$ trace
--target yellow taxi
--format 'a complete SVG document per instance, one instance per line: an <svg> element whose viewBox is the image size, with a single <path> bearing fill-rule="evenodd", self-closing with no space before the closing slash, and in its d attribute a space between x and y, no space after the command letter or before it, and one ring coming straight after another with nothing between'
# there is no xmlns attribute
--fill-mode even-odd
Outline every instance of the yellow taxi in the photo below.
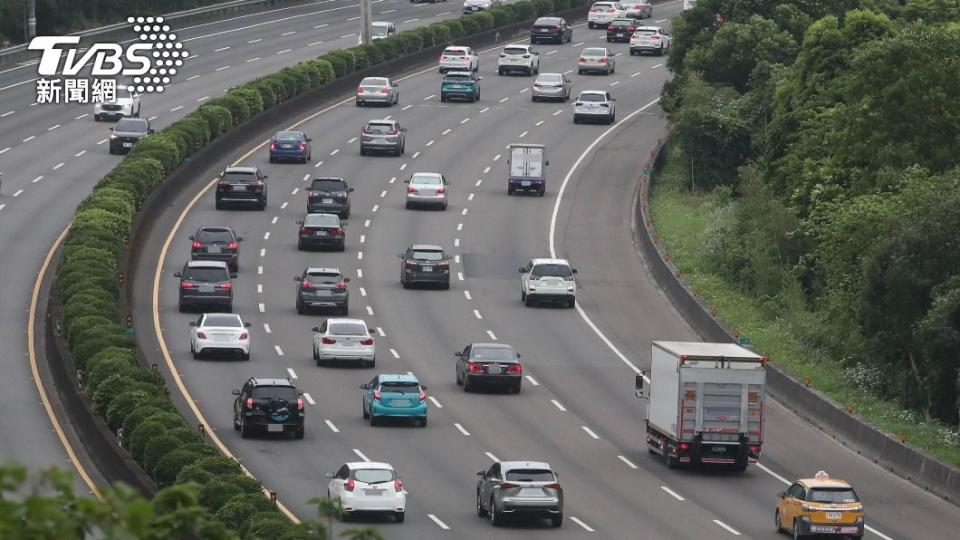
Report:
<svg viewBox="0 0 960 540"><path fill-rule="evenodd" d="M838 535L860 540L864 533L864 517L863 506L853 488L846 481L830 478L826 472L820 471L812 478L796 480L786 491L779 493L775 517L775 522L778 532L785 530L791 532L794 539L803 538L813 534Z"/></svg>

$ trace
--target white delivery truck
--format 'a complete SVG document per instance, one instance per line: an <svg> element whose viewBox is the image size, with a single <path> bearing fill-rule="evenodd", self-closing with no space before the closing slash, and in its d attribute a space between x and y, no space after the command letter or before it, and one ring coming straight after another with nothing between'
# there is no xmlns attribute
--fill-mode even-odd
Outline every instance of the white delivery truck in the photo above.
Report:
<svg viewBox="0 0 960 540"><path fill-rule="evenodd" d="M757 462L763 441L764 425L766 358L734 343L675 342L653 341L652 346L649 394L645 393L643 374L638 374L636 380L636 396L648 398L647 431L646 437L649 453L662 456L668 467L675 468L680 464L728 464L743 472L749 462Z"/></svg>
<svg viewBox="0 0 960 540"><path fill-rule="evenodd" d="M535 192L541 196L545 194L545 167L550 164L545 158L545 146L541 144L523 144L515 143L509 145L507 162L508 168L508 195L512 195L517 191Z"/></svg>

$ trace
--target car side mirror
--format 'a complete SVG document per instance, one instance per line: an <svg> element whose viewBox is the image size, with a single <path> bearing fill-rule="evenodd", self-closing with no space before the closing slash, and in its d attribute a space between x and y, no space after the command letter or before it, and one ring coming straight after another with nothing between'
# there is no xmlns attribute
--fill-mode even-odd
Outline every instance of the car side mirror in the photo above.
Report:
<svg viewBox="0 0 960 540"><path fill-rule="evenodd" d="M347 227L349 223L348 221L343 220L340 222L340 226L343 227Z"/></svg>
<svg viewBox="0 0 960 540"><path fill-rule="evenodd" d="M244 326L245 328L249 328L252 327L252 323L250 322L244 322Z"/></svg>
<svg viewBox="0 0 960 540"><path fill-rule="evenodd" d="M238 389L233 389L232 391L232 395L236 395L239 396L240 394L240 390Z"/></svg>
<svg viewBox="0 0 960 540"><path fill-rule="evenodd" d="M152 129L148 129L147 133L150 134L155 134L156 132L155 130L151 128Z"/></svg>
<svg viewBox="0 0 960 540"><path fill-rule="evenodd" d="M636 374L635 379L635 396L638 398L645 398L646 394L644 389L644 385L645 381L643 372L641 372Z"/></svg>
<svg viewBox="0 0 960 540"><path fill-rule="evenodd" d="M397 255L399 259L400 258L404 258L404 254L402 253L401 253Z"/></svg>
<svg viewBox="0 0 960 540"><path fill-rule="evenodd" d="M308 142L312 142L312 138L308 138L310 137L306 138L307 143Z"/></svg>
<svg viewBox="0 0 960 540"><path fill-rule="evenodd" d="M394 88L395 86L395 88L399 86L398 83L394 82L392 85Z"/></svg>
<svg viewBox="0 0 960 540"><path fill-rule="evenodd" d="M344 277L343 280L345 283L349 283L351 280L351 278L349 277Z"/></svg>
<svg viewBox="0 0 960 540"><path fill-rule="evenodd" d="M428 388L426 385L421 385L421 389L425 391L429 389Z"/></svg>
<svg viewBox="0 0 960 540"><path fill-rule="evenodd" d="M174 278L175 277L182 277L182 273L179 271L177 271L173 273Z"/></svg>
<svg viewBox="0 0 960 540"><path fill-rule="evenodd" d="M294 276L293 279L295 282L299 282L302 281L302 277L300 276Z"/></svg>
<svg viewBox="0 0 960 540"><path fill-rule="evenodd" d="M549 166L550 162L549 164L549 160L548 160L544 162L544 166Z"/></svg>
<svg viewBox="0 0 960 540"><path fill-rule="evenodd" d="M190 321L188 326L195 327L197 326L197 322L195 321Z"/></svg>
<svg viewBox="0 0 960 540"><path fill-rule="evenodd" d="M269 177L267 175L263 175L262 178L264 180L268 179Z"/></svg>
<svg viewBox="0 0 960 540"><path fill-rule="evenodd" d="M358 388L366 390L369 389L369 384L365 383L358 386L360 387Z"/></svg>
<svg viewBox="0 0 960 540"><path fill-rule="evenodd" d="M296 223L300 225L302 225L304 222L304 220L300 219L302 220L297 220Z"/></svg>
<svg viewBox="0 0 960 540"><path fill-rule="evenodd" d="M571 269L571 271L573 274L577 274L578 272L578 270L574 268L575 269Z"/></svg>
<svg viewBox="0 0 960 540"><path fill-rule="evenodd" d="M454 356L459 357L463 357L463 352L461 351L456 351L454 354Z"/></svg>
<svg viewBox="0 0 960 540"><path fill-rule="evenodd" d="M372 335L376 333L376 330L372 328L370 329L368 329L368 333Z"/></svg>
<svg viewBox="0 0 960 540"><path fill-rule="evenodd" d="M189 235L188 238L190 240L195 240L195 236L193 235Z"/></svg>
<svg viewBox="0 0 960 540"><path fill-rule="evenodd" d="M443 182L444 185L450 185L450 182L448 180L444 179Z"/></svg>
<svg viewBox="0 0 960 540"><path fill-rule="evenodd" d="M479 477L485 477L486 473L485 471L479 471L475 474Z"/></svg>
<svg viewBox="0 0 960 540"><path fill-rule="evenodd" d="M524 273L525 271L523 267L521 267L518 269L519 273Z"/></svg>
<svg viewBox="0 0 960 540"><path fill-rule="evenodd" d="M518 353L516 353L516 357L519 358L523 357L522 356L522 354Z"/></svg>
<svg viewBox="0 0 960 540"><path fill-rule="evenodd" d="M354 190L354 188L348 188L347 192L348 191L349 192L353 192Z"/></svg>
<svg viewBox="0 0 960 540"><path fill-rule="evenodd" d="M113 132L115 130L113 129L115 128L111 127L110 126L109 131Z"/></svg>
<svg viewBox="0 0 960 540"><path fill-rule="evenodd" d="M231 279L236 279L238 277L238 273L234 272L231 272L230 275Z"/></svg>
<svg viewBox="0 0 960 540"><path fill-rule="evenodd" d="M777 495L778 498L781 499L785 498L785 491L780 491L782 492L778 492Z"/></svg>
<svg viewBox="0 0 960 540"><path fill-rule="evenodd" d="M329 478L333 478L333 473L325 473L325 477Z"/></svg>
<svg viewBox="0 0 960 540"><path fill-rule="evenodd" d="M238 242L242 242L244 239L244 237L240 236L238 236L236 240Z"/></svg>
<svg viewBox="0 0 960 540"><path fill-rule="evenodd" d="M313 327L312 330L314 332L320 332L320 328L318 327Z"/></svg>
<svg viewBox="0 0 960 540"><path fill-rule="evenodd" d="M403 183L407 184L410 183L411 179L409 178L403 180Z"/></svg>
<svg viewBox="0 0 960 540"><path fill-rule="evenodd" d="M403 127L399 129L401 130L399 131L406 132L407 130L407 128Z"/></svg>

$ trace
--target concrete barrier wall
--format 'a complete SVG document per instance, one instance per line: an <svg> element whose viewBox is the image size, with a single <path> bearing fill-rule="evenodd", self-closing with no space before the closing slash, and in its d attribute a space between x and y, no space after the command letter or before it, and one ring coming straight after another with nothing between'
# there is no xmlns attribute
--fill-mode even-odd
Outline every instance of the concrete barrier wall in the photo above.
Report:
<svg viewBox="0 0 960 540"><path fill-rule="evenodd" d="M853 414L824 394L807 386L778 367L773 358L767 373L768 390L777 401L840 443L884 468L955 504L960 504L960 470L924 451L900 442L898 438L875 427ZM706 341L737 342L735 332L723 323L682 276L682 272L673 264L658 235L649 211L650 176L641 175L636 214L637 245L652 274L668 298L693 329ZM654 169L660 170L665 153L663 146L657 148Z"/></svg>

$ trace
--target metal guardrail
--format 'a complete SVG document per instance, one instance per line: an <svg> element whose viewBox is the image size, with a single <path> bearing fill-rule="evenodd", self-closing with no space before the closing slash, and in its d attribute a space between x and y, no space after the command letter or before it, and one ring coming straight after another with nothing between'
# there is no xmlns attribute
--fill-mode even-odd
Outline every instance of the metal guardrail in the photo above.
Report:
<svg viewBox="0 0 960 540"><path fill-rule="evenodd" d="M250 11L274 6L304 4L314 0L231 0L224 2L210 5L161 15L166 21L181 22L210 18L216 15L233 12ZM114 37L120 35L133 34L129 24L124 22L75 32L68 34L74 36L80 36L81 39L95 37L99 38ZM25 58L33 55L33 51L29 51L26 43L0 49L0 66L20 61Z"/></svg>

